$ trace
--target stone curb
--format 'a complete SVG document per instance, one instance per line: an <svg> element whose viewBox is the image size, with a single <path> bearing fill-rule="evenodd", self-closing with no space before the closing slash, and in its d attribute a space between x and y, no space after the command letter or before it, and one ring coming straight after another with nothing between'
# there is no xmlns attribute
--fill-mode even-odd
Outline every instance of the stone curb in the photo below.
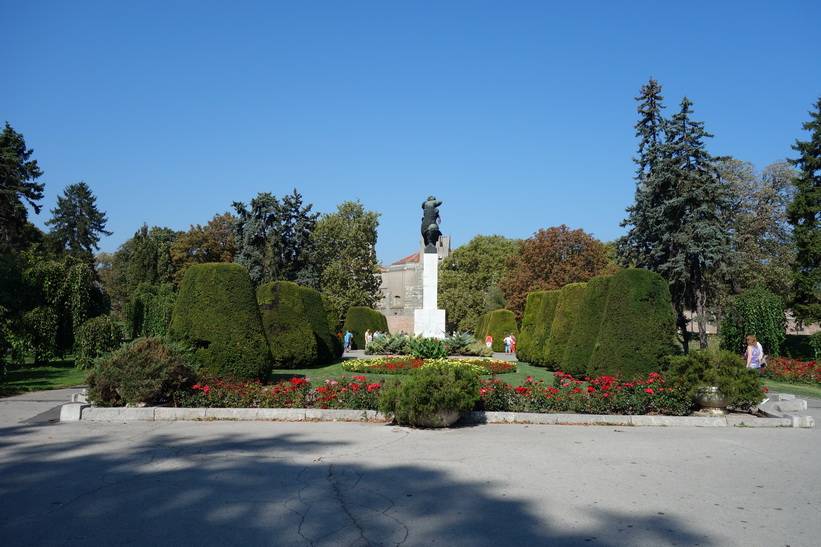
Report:
<svg viewBox="0 0 821 547"><path fill-rule="evenodd" d="M115 408L96 407L82 403L68 403L61 408L60 421L164 421L187 420L228 420L247 421L260 420L283 421L389 421L383 414L370 410L293 409L217 408L173 408L169 407ZM464 424L509 423L555 425L606 425L656 427L793 427L814 428L814 419L809 416L788 416L774 409L765 410L762 404L762 409L769 418L675 416L554 414L507 412L470 412L459 421Z"/></svg>
<svg viewBox="0 0 821 547"><path fill-rule="evenodd" d="M800 399L796 399L794 395L790 394L774 394L768 401L764 402L759 405L759 410L763 413L770 419L790 420L792 427L807 428L814 428L814 418L811 416L801 416L790 413L808 409L806 400Z"/></svg>

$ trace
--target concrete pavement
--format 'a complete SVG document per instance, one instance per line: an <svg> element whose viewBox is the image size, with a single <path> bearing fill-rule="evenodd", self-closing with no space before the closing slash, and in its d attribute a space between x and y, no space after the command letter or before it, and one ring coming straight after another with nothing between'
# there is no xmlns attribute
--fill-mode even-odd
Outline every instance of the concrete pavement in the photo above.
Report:
<svg viewBox="0 0 821 547"><path fill-rule="evenodd" d="M187 421L149 422L55 422L59 405L70 399L71 389L0 399L0 542L4 545L303 545L307 546L434 545L666 545L737 546L764 545L815 546L821 542L818 514L821 503L821 428L704 428L495 424L469 425L443 430L415 430L379 423ZM821 401L809 400L808 414L821 419Z"/></svg>

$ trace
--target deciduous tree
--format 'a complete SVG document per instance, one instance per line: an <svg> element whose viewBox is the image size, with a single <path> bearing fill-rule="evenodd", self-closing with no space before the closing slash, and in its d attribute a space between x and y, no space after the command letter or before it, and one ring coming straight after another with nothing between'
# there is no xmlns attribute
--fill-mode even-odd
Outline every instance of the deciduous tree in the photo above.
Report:
<svg viewBox="0 0 821 547"><path fill-rule="evenodd" d="M439 264L439 290L438 301L441 308L446 310L448 329L466 332L474 332L479 316L494 310L488 309L487 301L494 301L499 293L498 283L505 274L506 259L516 252L519 240L509 239L499 235L484 236L479 234L466 244L456 249ZM497 309L504 306L504 302L492 308Z"/></svg>
<svg viewBox="0 0 821 547"><path fill-rule="evenodd" d="M498 283L508 300L507 309L514 311L518 320L521 320L528 292L540 290L554 290L559 289L570 283L585 282L598 275L612 273L615 269L608 263L606 247L603 243L581 229L572 230L565 225L541 229L530 238L519 243L518 252L508 257L506 265L506 276Z"/></svg>
<svg viewBox="0 0 821 547"><path fill-rule="evenodd" d="M194 264L213 262L233 262L235 250L234 226L238 218L228 212L220 214L216 214L204 227L198 224L179 236L172 244L170 250L171 257L174 267L173 279L177 286L181 282L187 268Z"/></svg>
<svg viewBox="0 0 821 547"><path fill-rule="evenodd" d="M373 307L380 295L380 271L375 251L379 213L365 210L361 203L348 201L337 206L337 212L323 215L318 220L313 236L316 253L316 262L321 273L321 292L327 296L340 318L344 319L346 313L349 308L355 306Z"/></svg>

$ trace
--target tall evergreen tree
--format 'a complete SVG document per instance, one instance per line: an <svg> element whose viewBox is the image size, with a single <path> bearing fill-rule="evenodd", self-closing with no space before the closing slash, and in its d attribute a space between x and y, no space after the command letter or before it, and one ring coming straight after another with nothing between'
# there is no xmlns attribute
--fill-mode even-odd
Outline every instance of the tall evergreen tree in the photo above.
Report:
<svg viewBox="0 0 821 547"><path fill-rule="evenodd" d="M295 188L292 194L279 200L270 193L261 193L251 200L249 207L239 201L233 204L238 216L235 223L236 245L235 262L246 267L255 286L274 281L284 280L315 288L319 286L319 276L314 258L314 251L311 236L319 215L311 212L312 204L303 205L302 197Z"/></svg>
<svg viewBox="0 0 821 547"><path fill-rule="evenodd" d="M51 210L53 217L45 223L52 226L51 233L62 249L66 249L72 254L90 262L93 258L93 252L98 249L101 234L109 236L113 233L105 230L107 219L104 212L99 211L96 206L96 199L88 185L84 181L67 186L63 196L58 197L57 207Z"/></svg>
<svg viewBox="0 0 821 547"><path fill-rule="evenodd" d="M706 150L703 139L713 137L705 131L703 122L691 121L691 102L684 97L680 110L668 121L661 116L661 87L652 79L642 90L639 109L640 120L636 127L640 142L636 182L637 186L635 203L628 209L628 217L622 226L630 226L629 233L618 241L617 254L620 265L645 268L660 274L669 284L685 352L689 345L686 311L695 311L699 329L699 345L706 348L706 315L711 286L723 281L732 250L731 241L722 221L722 213L732 205L730 187L716 175L715 160Z"/></svg>
<svg viewBox="0 0 821 547"><path fill-rule="evenodd" d="M27 149L23 135L16 132L6 121L4 130L0 135L0 227L0 252L4 252L15 247L25 231L28 215L24 200L34 211L38 215L42 207L38 203L43 197L44 184L35 181L42 175L36 160L30 159L33 153L33 149Z"/></svg>
<svg viewBox="0 0 821 547"><path fill-rule="evenodd" d="M810 112L811 120L803 124L803 129L810 132L810 139L806 141L796 141L792 148L800 154L798 158L789 161L800 171L794 180L796 187L796 193L787 210L788 219L793 228L793 237L797 253L793 273L793 292L791 300L791 306L797 318L806 323L821 322L821 97L814 106L816 111Z"/></svg>
<svg viewBox="0 0 821 547"><path fill-rule="evenodd" d="M618 240L616 250L619 264L626 267L631 266L653 270L660 264L665 262L664 249L659 243L664 234L659 231L659 226L663 224L663 218L658 217L658 206L666 200L670 188L664 185L664 150L666 130L666 121L662 115L663 104L662 87L652 77L647 85L642 86L639 97L634 98L639 102L637 109L640 119L634 127L639 141L638 155L632 159L637 166L635 179L636 183L635 203L627 208L628 218L621 223L622 227L629 226L627 234Z"/></svg>

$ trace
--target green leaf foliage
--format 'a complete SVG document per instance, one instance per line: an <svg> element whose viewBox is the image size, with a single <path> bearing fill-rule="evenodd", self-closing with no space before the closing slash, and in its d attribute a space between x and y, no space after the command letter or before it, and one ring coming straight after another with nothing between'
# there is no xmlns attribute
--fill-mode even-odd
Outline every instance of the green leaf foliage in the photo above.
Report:
<svg viewBox="0 0 821 547"><path fill-rule="evenodd" d="M160 338L147 337L126 345L97 361L87 375L88 391L89 400L98 406L120 406L142 404L153 406L173 402L174 395L177 391L190 388L196 380L196 373L187 365L184 350Z"/></svg>
<svg viewBox="0 0 821 547"><path fill-rule="evenodd" d="M662 358L674 352L673 343L675 331L675 319L668 285L662 277L648 270L631 268L616 272L611 279L598 340L591 356L587 376L592 378L606 375L629 379L647 375L652 372L657 372Z"/></svg>
<svg viewBox="0 0 821 547"><path fill-rule="evenodd" d="M214 374L220 376L232 376L238 379L253 379L266 380L272 371L273 361L263 327L257 300L246 269L238 264L216 263L194 264L187 271L180 286L169 330L169 337L192 348L195 362Z"/></svg>
<svg viewBox="0 0 821 547"><path fill-rule="evenodd" d="M43 174L36 161L31 159L34 150L27 148L23 135L17 132L6 122L0 137L0 227L0 253L19 247L26 230L28 214L26 205L30 206L36 215L40 213L41 206L38 202L43 198L44 184L35 181Z"/></svg>
<svg viewBox="0 0 821 547"><path fill-rule="evenodd" d="M125 307L125 314L127 331L132 339L144 336L166 336L172 316L176 297L173 283L165 283L157 286L146 282L140 284Z"/></svg>
<svg viewBox="0 0 821 547"><path fill-rule="evenodd" d="M563 365L563 360L567 344L570 338L587 289L587 283L571 283L561 289L549 337L544 346L542 361L546 367L552 370L560 370Z"/></svg>
<svg viewBox="0 0 821 547"><path fill-rule="evenodd" d="M479 379L473 368L446 361L435 361L413 371L405 380L392 382L380 393L379 408L383 413L392 413L398 424L414 427L423 426L429 423L436 412L442 410L453 410L463 415L475 407L479 399Z"/></svg>
<svg viewBox="0 0 821 547"><path fill-rule="evenodd" d="M737 355L743 353L746 347L746 336L750 334L755 335L767 355L779 356L786 338L786 319L785 312L786 304L781 297L762 287L756 287L745 291L734 299L726 311L721 326L721 348L732 352Z"/></svg>
<svg viewBox="0 0 821 547"><path fill-rule="evenodd" d="M365 331L370 330L373 334L376 330L385 333L389 333L388 329L387 318L379 312L370 308L358 306L354 306L349 309L346 316L343 328L343 332L350 331L353 335L353 344L352 349L365 349Z"/></svg>
<svg viewBox="0 0 821 547"><path fill-rule="evenodd" d="M87 321L81 325L76 334L75 349L75 360L77 368L86 369L91 367L95 359L117 349L122 344L123 334L121 327L116 323L111 315L100 315Z"/></svg>
<svg viewBox="0 0 821 547"><path fill-rule="evenodd" d="M670 357L670 375L673 385L687 393L690 397L694 397L700 388L715 386L728 397L729 406L745 411L752 409L760 403L764 397L760 373L752 369L748 369L738 355L732 352L723 350L715 350L691 351L688 355Z"/></svg>
<svg viewBox="0 0 821 547"><path fill-rule="evenodd" d="M561 364L561 370L576 377L583 377L587 372L591 355L598 340L602 320L606 306L610 283L612 275L597 276L590 280L584 293L570 337L567 342Z"/></svg>
<svg viewBox="0 0 821 547"><path fill-rule="evenodd" d="M493 309L504 307L504 302L498 302L501 292L496 285L505 273L505 261L517 251L518 241L497 235L486 236L478 235L465 245L457 248L439 264L439 289L438 300L440 308L445 309L449 331L474 331L477 325L478 317L488 311L488 300L494 300Z"/></svg>

